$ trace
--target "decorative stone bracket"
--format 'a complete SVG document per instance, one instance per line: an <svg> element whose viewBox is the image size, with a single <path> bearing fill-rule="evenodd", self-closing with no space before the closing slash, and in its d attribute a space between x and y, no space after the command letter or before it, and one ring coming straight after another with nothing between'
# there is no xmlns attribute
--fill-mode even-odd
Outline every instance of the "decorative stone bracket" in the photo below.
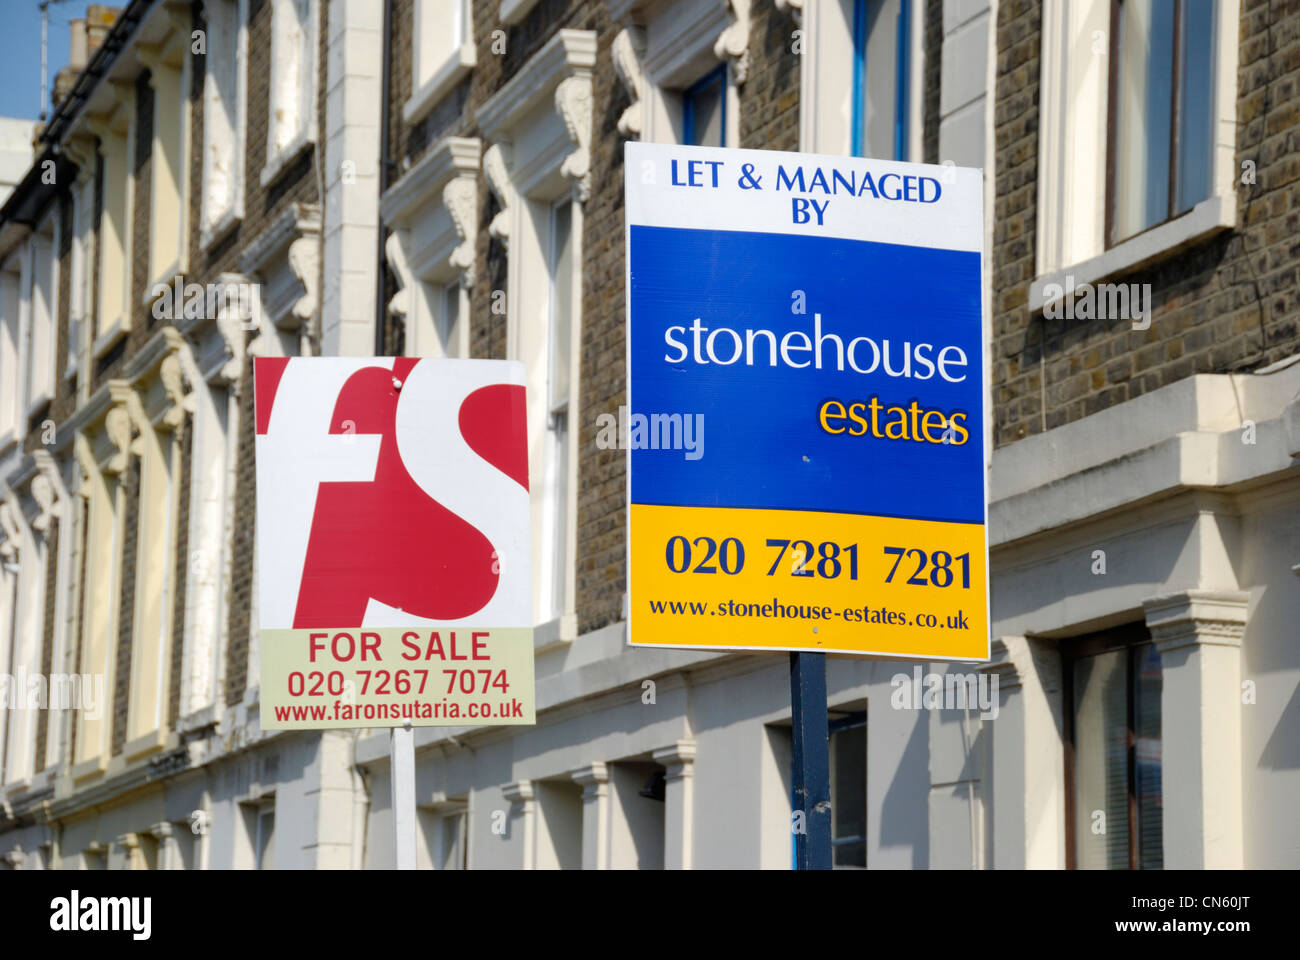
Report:
<svg viewBox="0 0 1300 960"><path fill-rule="evenodd" d="M442 198L461 240L449 258L450 265L459 271L461 287L471 289L475 281L475 246L478 230L478 194L476 178L471 175L460 175L448 182L443 189Z"/></svg>
<svg viewBox="0 0 1300 960"><path fill-rule="evenodd" d="M67 492L53 456L46 450L36 450L32 455L38 471L31 481L31 493L40 510L33 521L32 528L44 534L48 530L52 518L63 516Z"/></svg>
<svg viewBox="0 0 1300 960"><path fill-rule="evenodd" d="M509 221L509 211L514 201L514 193L508 171L508 145L497 143L488 148L483 158L483 169L488 185L500 208L489 225L488 231L490 236L500 241L508 251L510 238Z"/></svg>
<svg viewBox="0 0 1300 960"><path fill-rule="evenodd" d="M645 82L640 60L644 50L644 32L640 27L633 25L622 30L615 38L612 48L612 56L616 72L631 101L631 105L623 111L617 123L617 128L620 134L631 139L638 139L644 131L644 105L642 101Z"/></svg>
<svg viewBox="0 0 1300 960"><path fill-rule="evenodd" d="M592 81L590 75L574 75L560 82L555 91L556 108L576 149L563 160L560 169L561 175L574 180L575 197L584 204L589 198L591 186L590 157L590 147L592 132Z"/></svg>
<svg viewBox="0 0 1300 960"><path fill-rule="evenodd" d="M746 83L749 66L750 11L751 0L728 0L729 6L734 20L718 37L714 46L715 55L721 60L731 60L733 79L738 86Z"/></svg>

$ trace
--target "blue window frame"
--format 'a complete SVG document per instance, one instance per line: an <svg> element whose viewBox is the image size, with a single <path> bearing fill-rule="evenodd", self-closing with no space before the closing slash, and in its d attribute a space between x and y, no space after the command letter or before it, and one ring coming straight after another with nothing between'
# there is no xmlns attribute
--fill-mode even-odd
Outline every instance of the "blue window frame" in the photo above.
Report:
<svg viewBox="0 0 1300 960"><path fill-rule="evenodd" d="M896 160L907 160L910 59L911 7L913 0L854 0L853 33L854 45L851 148L853 155Z"/></svg>
<svg viewBox="0 0 1300 960"><path fill-rule="evenodd" d="M722 64L698 80L682 94L682 142L687 145L696 145L725 147L727 126L726 105L727 65Z"/></svg>

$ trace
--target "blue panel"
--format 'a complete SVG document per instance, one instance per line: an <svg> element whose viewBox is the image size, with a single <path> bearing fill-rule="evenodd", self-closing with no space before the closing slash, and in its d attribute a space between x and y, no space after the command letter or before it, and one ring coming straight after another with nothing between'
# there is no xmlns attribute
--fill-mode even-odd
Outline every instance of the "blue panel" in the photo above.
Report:
<svg viewBox="0 0 1300 960"><path fill-rule="evenodd" d="M984 521L980 254L830 238L633 226L630 231L632 414L703 414L704 456L691 460L680 450L632 449L631 499L633 503L816 510L975 523ZM959 445L827 433L815 426L824 400L869 402L875 396L880 404L964 412L969 438ZM956 384L914 361L910 377L886 375L883 355L871 373L836 368L841 356L831 333L846 347L855 338L868 336L882 355L888 340L890 367L902 373L904 345L928 344L931 364L945 345L963 351L967 365L947 367ZM800 331L813 341L815 313L821 313L822 369L813 368L816 352L791 352L790 359L810 365L799 370L783 364L780 345L787 332ZM700 319L700 355L707 359L710 333L722 326L738 334L720 333L713 342L715 358L728 360L740 341L742 354L732 365L694 362L694 318ZM774 367L767 337L753 336L752 365L747 365L747 329L772 331L778 348ZM860 368L871 368L872 349L860 340L856 355ZM676 363L683 351L666 345L665 331L673 327L688 356ZM806 313L792 313L794 291L804 291Z"/></svg>

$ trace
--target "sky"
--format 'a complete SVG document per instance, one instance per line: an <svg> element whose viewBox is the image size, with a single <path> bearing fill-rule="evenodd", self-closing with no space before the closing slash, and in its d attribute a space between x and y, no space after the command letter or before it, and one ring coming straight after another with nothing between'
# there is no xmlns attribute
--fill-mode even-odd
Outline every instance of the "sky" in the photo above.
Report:
<svg viewBox="0 0 1300 960"><path fill-rule="evenodd" d="M41 110L41 18L39 0L0 0L0 89L0 116L37 120ZM54 74L68 62L69 20L83 16L88 5L87 0L54 0L49 7L48 72L51 91ZM112 6L126 6L125 0L117 0Z"/></svg>

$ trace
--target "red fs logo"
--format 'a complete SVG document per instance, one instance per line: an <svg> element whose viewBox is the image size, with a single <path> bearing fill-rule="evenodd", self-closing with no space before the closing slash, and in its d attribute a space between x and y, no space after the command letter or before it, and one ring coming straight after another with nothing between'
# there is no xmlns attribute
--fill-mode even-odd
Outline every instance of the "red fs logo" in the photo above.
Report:
<svg viewBox="0 0 1300 960"><path fill-rule="evenodd" d="M525 399L522 364L505 361L396 358L256 358L255 363L259 622L263 629L413 626L465 622L500 628L531 626L530 538Z"/></svg>

